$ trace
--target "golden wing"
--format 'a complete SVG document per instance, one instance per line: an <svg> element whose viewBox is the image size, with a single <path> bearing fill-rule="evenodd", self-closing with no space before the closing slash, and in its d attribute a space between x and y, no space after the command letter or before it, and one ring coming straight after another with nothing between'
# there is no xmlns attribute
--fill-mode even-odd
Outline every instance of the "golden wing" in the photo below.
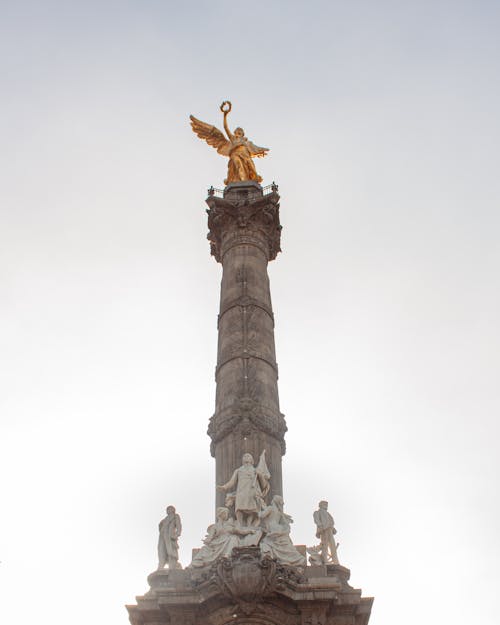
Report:
<svg viewBox="0 0 500 625"><path fill-rule="evenodd" d="M247 146L249 149L250 153L252 157L262 157L266 156L266 155L269 150L269 148L260 147L248 140L247 142Z"/></svg>
<svg viewBox="0 0 500 625"><path fill-rule="evenodd" d="M214 126L201 121L196 118L192 115L190 115L191 125L193 130L198 137L205 140L209 145L215 147L218 153L229 157L230 148L231 144L226 138L223 133Z"/></svg>

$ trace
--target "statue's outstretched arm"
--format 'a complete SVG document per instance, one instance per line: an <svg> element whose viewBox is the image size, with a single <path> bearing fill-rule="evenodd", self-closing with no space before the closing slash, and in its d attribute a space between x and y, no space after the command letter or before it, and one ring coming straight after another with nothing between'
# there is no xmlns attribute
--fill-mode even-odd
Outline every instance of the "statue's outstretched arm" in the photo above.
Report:
<svg viewBox="0 0 500 625"><path fill-rule="evenodd" d="M229 128L227 122L227 112L224 112L224 117L223 121L224 125L224 128L228 137L229 141L232 141L234 137Z"/></svg>
<svg viewBox="0 0 500 625"><path fill-rule="evenodd" d="M227 491L233 489L237 484L237 471L239 470L235 470L232 476L228 482L226 484L217 486L217 489L221 491Z"/></svg>

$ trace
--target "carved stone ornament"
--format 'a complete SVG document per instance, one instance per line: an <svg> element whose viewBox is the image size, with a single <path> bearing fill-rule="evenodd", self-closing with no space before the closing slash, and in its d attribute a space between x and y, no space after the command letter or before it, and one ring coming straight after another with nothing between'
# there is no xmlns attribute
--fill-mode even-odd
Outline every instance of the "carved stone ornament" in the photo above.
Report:
<svg viewBox="0 0 500 625"><path fill-rule="evenodd" d="M274 559L267 556L262 557L259 547L235 547L230 558L219 558L205 575L193 576L193 585L198 586L215 586L222 595L233 600L243 613L250 614L257 608L258 603L262 598L287 588L293 589L305 580L300 570L279 563Z"/></svg>
<svg viewBox="0 0 500 625"><path fill-rule="evenodd" d="M223 440L226 436L232 432L238 432L243 436L249 436L254 430L263 431L279 441L284 455L286 448L284 436L287 431L287 427L283 413L273 414L267 409L268 414L264 414L265 409L258 404L255 400L250 397L240 397L226 413L215 414L210 418L207 433L211 439L211 455L215 456L215 446L218 441Z"/></svg>
<svg viewBox="0 0 500 625"><path fill-rule="evenodd" d="M209 207L207 211L209 231L207 236L211 246L211 253L217 261L221 263L225 251L235 245L248 244L258 247L264 252L269 260L274 260L280 250L281 227L279 217L279 196L275 186L271 193L264 195L260 185L249 183L240 183L239 188L226 187L224 199L211 194L206 201Z"/></svg>

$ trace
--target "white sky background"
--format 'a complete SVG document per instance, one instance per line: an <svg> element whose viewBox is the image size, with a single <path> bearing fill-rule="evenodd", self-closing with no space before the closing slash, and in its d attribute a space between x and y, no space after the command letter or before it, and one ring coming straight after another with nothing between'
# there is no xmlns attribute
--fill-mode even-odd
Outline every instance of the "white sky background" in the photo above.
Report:
<svg viewBox="0 0 500 625"><path fill-rule="evenodd" d="M320 498L328 499L337 523L341 562L351 568L353 584L375 599L370 625L498 624L499 330L499 47L500 10L496 2L222 2L110 1L22 2L3 2L0 32L1 309L0 586L3 620L10 625L30 623L64 624L127 623L124 605L147 590L146 577L156 566L157 525L167 504L175 504L184 522L180 559L186 565L213 517L214 467L205 430L214 406L217 314L221 269L209 255L204 199L209 185L222 187L226 161L190 131L188 114L221 126L220 101L232 99L231 126L241 125L253 142L272 148L268 157L256 163L266 182L280 184L283 254L270 266L282 408L289 426L284 471L285 506L295 520L292 538L297 543L315 544L312 512Z"/></svg>

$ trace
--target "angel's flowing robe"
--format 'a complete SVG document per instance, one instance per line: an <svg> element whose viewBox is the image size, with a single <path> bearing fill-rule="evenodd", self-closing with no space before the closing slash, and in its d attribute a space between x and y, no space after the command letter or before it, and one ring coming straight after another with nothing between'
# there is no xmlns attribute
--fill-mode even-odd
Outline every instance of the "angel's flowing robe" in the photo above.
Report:
<svg viewBox="0 0 500 625"><path fill-rule="evenodd" d="M253 161L250 148L247 144L247 138L238 139L234 137L231 142L231 146L229 154L228 175L225 184L241 181L254 180L259 183L262 181L262 177L258 175Z"/></svg>

